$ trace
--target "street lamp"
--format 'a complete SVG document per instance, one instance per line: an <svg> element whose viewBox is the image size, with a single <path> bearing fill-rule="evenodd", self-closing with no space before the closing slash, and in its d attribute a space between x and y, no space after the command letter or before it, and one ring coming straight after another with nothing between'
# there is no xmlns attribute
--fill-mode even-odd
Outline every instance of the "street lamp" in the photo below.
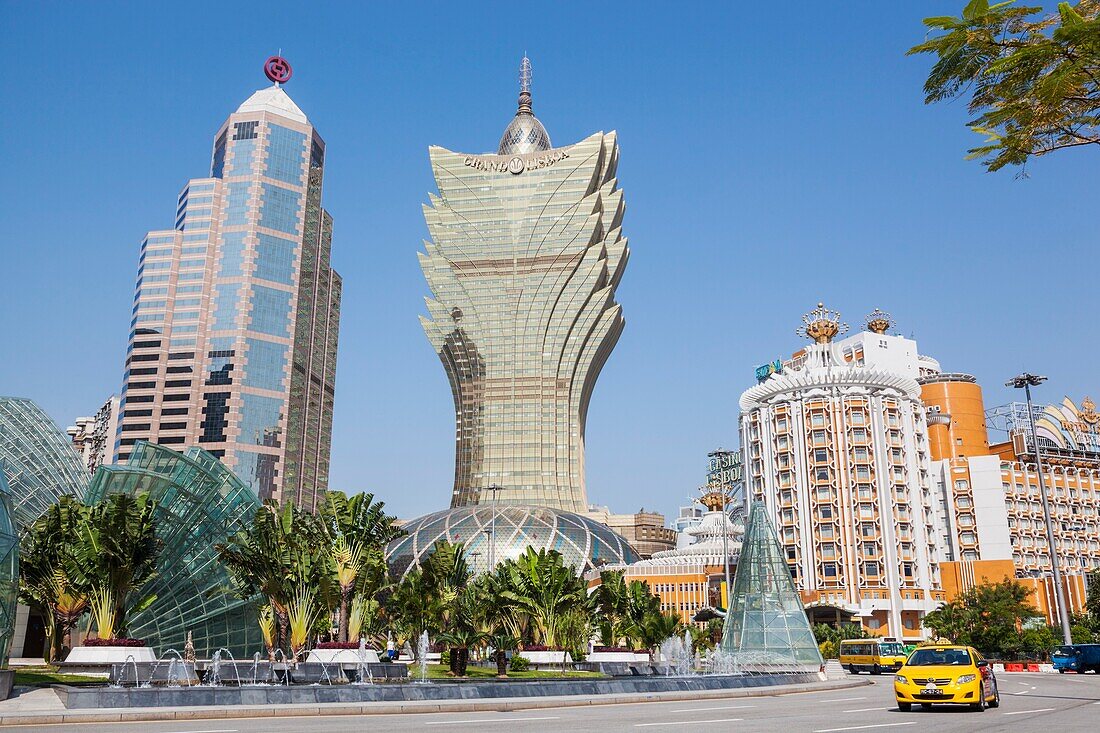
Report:
<svg viewBox="0 0 1100 733"><path fill-rule="evenodd" d="M491 525L489 533L488 564L488 572L492 573L495 567L495 541L496 505L497 492L504 488L494 484L486 487L484 490L492 493L492 504Z"/></svg>
<svg viewBox="0 0 1100 733"><path fill-rule="evenodd" d="M1072 637L1067 600L1056 550L1053 528L1041 456L1033 410L1030 388L1039 385L1048 379L1044 376L1035 375L1025 372L1007 381L1006 386L1024 389L1033 445L1047 540L1049 558L1051 563L1056 591L1056 600L1065 645L1072 645Z"/></svg>

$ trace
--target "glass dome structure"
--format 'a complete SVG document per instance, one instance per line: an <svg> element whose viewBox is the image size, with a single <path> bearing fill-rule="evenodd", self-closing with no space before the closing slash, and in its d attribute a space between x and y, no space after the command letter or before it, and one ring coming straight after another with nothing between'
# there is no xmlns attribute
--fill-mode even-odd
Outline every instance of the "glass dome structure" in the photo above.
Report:
<svg viewBox="0 0 1100 733"><path fill-rule="evenodd" d="M16 602L19 588L18 540L7 483L4 474L0 470L0 668L6 668L14 631Z"/></svg>
<svg viewBox="0 0 1100 733"><path fill-rule="evenodd" d="M555 550L562 554L566 562L581 573L608 564L624 564L638 561L638 555L625 539L603 524L580 515L547 507L481 504L458 507L425 515L402 525L407 535L391 542L387 550L387 561L395 579L400 579L425 560L438 540L465 544L467 561L476 575L489 569L490 555L494 564L520 555L530 546L537 550Z"/></svg>

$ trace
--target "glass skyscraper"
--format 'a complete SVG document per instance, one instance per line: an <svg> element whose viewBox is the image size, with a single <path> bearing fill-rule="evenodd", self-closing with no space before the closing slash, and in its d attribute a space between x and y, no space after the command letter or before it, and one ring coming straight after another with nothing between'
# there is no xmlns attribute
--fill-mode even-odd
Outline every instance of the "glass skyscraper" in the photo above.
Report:
<svg viewBox="0 0 1100 733"><path fill-rule="evenodd" d="M209 177L190 180L177 198L173 228L148 232L141 245L119 425L114 453L118 463L126 463L138 441L145 440L172 447L200 446L221 460L262 499L275 498L313 509L327 487L341 289L341 278L330 266L332 217L320 206L326 146L305 115L278 84L256 92L234 112L215 134Z"/></svg>
<svg viewBox="0 0 1100 733"><path fill-rule="evenodd" d="M625 207L615 174L619 155L616 133L596 133L573 145L553 149L547 131L531 111L530 63L524 58L518 111L505 131L495 154L473 155L430 147L430 158L438 191L423 209L431 237L419 259L432 294L422 324L450 379L456 414L456 464L452 507L483 503L535 505L575 512L585 512L585 421L593 387L625 324L614 295L630 251L620 229Z"/></svg>

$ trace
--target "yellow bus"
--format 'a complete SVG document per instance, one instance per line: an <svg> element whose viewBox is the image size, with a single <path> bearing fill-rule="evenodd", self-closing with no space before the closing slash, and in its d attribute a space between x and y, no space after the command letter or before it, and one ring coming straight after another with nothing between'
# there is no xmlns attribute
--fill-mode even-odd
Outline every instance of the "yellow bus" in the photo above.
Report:
<svg viewBox="0 0 1100 733"><path fill-rule="evenodd" d="M894 672L904 664L907 656L901 643L893 639L873 639L843 640L840 645L839 662L849 673L856 674L865 671L878 675L883 670Z"/></svg>

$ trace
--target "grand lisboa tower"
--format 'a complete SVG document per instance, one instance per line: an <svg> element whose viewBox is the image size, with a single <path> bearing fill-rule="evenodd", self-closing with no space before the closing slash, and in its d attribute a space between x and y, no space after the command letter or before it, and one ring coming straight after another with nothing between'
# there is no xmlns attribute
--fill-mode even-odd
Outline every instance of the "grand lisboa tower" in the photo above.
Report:
<svg viewBox="0 0 1100 733"><path fill-rule="evenodd" d="M605 526L578 514L588 508L585 486L585 421L594 385L625 324L614 294L630 252L621 230L625 202L615 179L619 150L615 133L596 133L575 144L555 149L545 128L532 111L530 61L522 59L518 110L502 135L496 154L473 155L431 146L430 157L438 192L423 209L431 237L419 259L432 295L421 323L448 376L456 414L456 459L451 509L420 517L406 525L409 534L390 546L390 563L398 575L417 565L437 540L463 541L474 568L482 570L531 546L558 550L579 569L636 559L628 543Z"/></svg>

